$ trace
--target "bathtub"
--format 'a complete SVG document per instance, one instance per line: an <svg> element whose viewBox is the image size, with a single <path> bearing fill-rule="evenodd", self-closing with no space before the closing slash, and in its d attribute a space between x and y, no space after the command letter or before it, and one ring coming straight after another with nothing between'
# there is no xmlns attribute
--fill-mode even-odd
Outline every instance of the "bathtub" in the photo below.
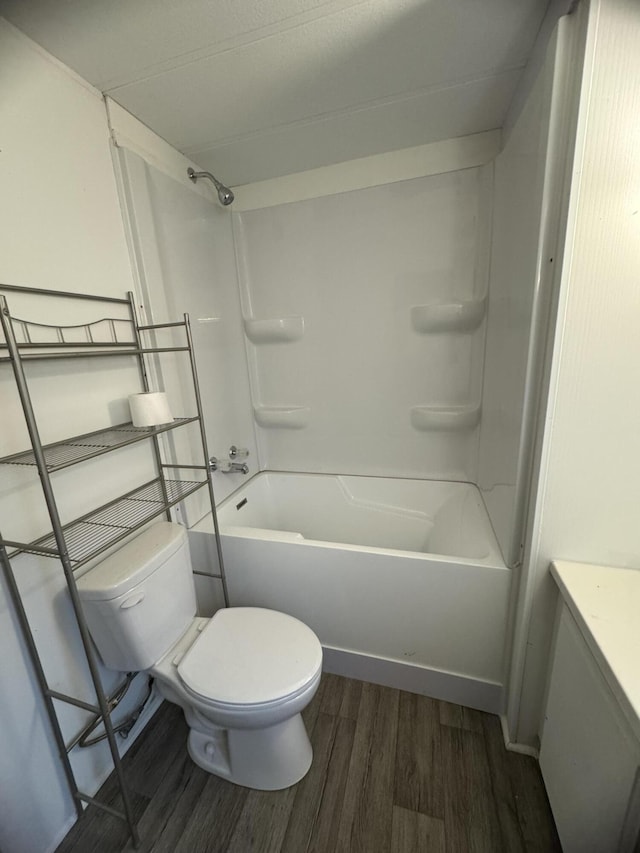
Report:
<svg viewBox="0 0 640 853"><path fill-rule="evenodd" d="M263 472L250 479L217 508L231 605L258 605L291 613L313 628L323 644L327 671L380 683L497 713L502 712L502 688L511 573L505 566L478 490L471 484L355 476ZM213 532L210 515L194 527L196 534Z"/></svg>

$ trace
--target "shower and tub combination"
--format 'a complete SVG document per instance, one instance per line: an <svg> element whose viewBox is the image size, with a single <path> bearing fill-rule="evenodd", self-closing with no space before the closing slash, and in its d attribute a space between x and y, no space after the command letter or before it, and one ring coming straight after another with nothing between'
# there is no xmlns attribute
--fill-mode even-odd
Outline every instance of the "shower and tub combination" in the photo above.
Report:
<svg viewBox="0 0 640 853"><path fill-rule="evenodd" d="M254 604L294 614L313 629L324 645L324 669L498 712L500 704L505 615L508 607L511 573L504 564L478 490L471 484L353 476L264 472L253 477L220 505L218 512L230 599L234 605ZM213 532L209 516L194 527L192 536Z"/></svg>
<svg viewBox="0 0 640 853"><path fill-rule="evenodd" d="M522 551L536 416L551 299L540 234L550 227L547 168L561 134L556 120L547 136L538 131L550 114L563 115L561 88L551 85L562 48L560 31L508 134L484 133L460 146L452 139L449 154L420 177L340 191L316 189L287 200L291 179L270 196L268 187L235 196L208 172L169 177L123 147L117 152L130 199L132 229L145 265L141 300L156 322L167 322L186 309L192 317L210 451L223 459L230 444L249 449L247 474L227 464L212 472L231 604L281 609L312 627L325 647L325 668L499 713L503 710L513 604ZM181 518L191 529L195 571L209 571L197 552L211 547L213 523L199 508L185 507ZM202 176L210 179L218 195L213 204L191 185ZM162 376L168 393L180 401L184 384L169 372ZM203 600L216 607L217 584L199 576Z"/></svg>

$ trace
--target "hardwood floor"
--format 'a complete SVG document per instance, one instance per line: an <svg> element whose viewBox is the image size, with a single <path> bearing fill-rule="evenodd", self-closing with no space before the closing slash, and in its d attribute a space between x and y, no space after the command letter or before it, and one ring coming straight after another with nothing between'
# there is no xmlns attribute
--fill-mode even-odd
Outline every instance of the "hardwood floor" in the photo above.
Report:
<svg viewBox="0 0 640 853"><path fill-rule="evenodd" d="M537 764L534 759L504 750L498 717L405 692L325 674L316 696L303 714L314 748L314 760L308 775L294 787L278 792L260 792L237 787L203 771L192 763L186 751L187 728L179 708L165 702L124 759L142 843L139 849L148 853L419 853L550 853L561 850ZM91 806L58 848L58 853L133 853L125 823ZM115 807L119 803L113 778L108 779L98 797Z"/></svg>

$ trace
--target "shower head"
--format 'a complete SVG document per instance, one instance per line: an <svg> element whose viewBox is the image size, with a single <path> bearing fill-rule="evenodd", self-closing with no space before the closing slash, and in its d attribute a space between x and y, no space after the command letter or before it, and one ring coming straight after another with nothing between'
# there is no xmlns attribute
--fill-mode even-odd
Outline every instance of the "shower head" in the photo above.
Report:
<svg viewBox="0 0 640 853"><path fill-rule="evenodd" d="M199 179L197 178L205 177L212 181L216 188L220 203L224 206L230 205L234 200L234 195L232 191L218 180L214 175L206 171L195 172L193 168L188 168L187 173L191 181L195 183Z"/></svg>

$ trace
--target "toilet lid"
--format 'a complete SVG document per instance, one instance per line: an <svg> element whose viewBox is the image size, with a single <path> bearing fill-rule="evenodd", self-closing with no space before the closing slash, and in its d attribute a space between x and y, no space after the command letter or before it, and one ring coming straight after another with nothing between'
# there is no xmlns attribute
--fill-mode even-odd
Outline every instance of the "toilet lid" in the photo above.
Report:
<svg viewBox="0 0 640 853"><path fill-rule="evenodd" d="M301 690L320 669L322 662L322 649L316 634L302 622L286 614L262 608L236 607L218 610L177 666L178 674L187 688L205 699L231 704L256 704L274 701Z"/></svg>

